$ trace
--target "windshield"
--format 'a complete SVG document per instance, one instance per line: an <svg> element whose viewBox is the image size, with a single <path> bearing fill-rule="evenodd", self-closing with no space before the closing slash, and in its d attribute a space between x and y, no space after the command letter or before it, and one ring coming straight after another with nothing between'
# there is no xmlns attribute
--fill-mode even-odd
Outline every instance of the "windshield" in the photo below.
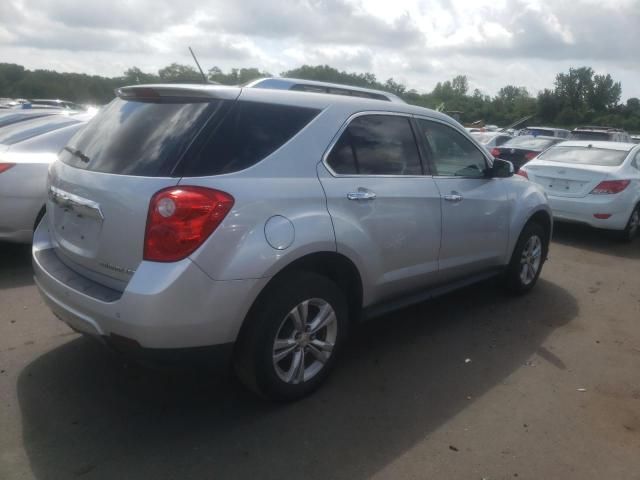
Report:
<svg viewBox="0 0 640 480"><path fill-rule="evenodd" d="M615 150L587 147L569 147L557 146L548 150L539 156L538 159L553 162L570 163L603 166L620 166L629 153L627 150Z"/></svg>
<svg viewBox="0 0 640 480"><path fill-rule="evenodd" d="M512 139L507 142L502 146L505 148L512 148L525 149L539 151L543 150L554 143L554 139L543 138L528 136L520 136Z"/></svg>
<svg viewBox="0 0 640 480"><path fill-rule="evenodd" d="M16 123L6 126L0 130L0 144L11 145L18 143L33 137L71 125L79 123L79 121L70 117L56 115L38 118Z"/></svg>
<svg viewBox="0 0 640 480"><path fill-rule="evenodd" d="M471 135L475 140L482 144L486 144L498 136L494 133L488 133L472 132Z"/></svg>
<svg viewBox="0 0 640 480"><path fill-rule="evenodd" d="M537 136L541 135L546 136L554 136L554 132L553 130L538 128L526 128L521 135L528 135Z"/></svg>
<svg viewBox="0 0 640 480"><path fill-rule="evenodd" d="M604 132L572 132L571 137L572 139L581 140L597 140L608 141L610 138L608 133Z"/></svg>

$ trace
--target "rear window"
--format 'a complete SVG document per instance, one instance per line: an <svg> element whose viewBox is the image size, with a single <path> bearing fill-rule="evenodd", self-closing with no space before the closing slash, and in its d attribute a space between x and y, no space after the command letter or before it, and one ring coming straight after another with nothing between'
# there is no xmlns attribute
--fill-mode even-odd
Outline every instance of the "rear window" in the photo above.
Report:
<svg viewBox="0 0 640 480"><path fill-rule="evenodd" d="M572 132L571 139L580 140L594 140L607 141L610 139L610 135L605 132Z"/></svg>
<svg viewBox="0 0 640 480"><path fill-rule="evenodd" d="M31 119L52 115L56 112L46 113L29 114L23 113L10 113L2 112L2 115L0 115L0 127L2 127L13 124L18 122L27 121Z"/></svg>
<svg viewBox="0 0 640 480"><path fill-rule="evenodd" d="M477 141L482 144L486 144L490 142L495 138L499 136L497 134L491 133L475 132L471 132L470 135Z"/></svg>
<svg viewBox="0 0 640 480"><path fill-rule="evenodd" d="M60 115L55 115L33 119L16 123L6 126L0 130L0 144L8 145L12 145L43 134L68 126L79 123L79 121L72 118Z"/></svg>
<svg viewBox="0 0 640 480"><path fill-rule="evenodd" d="M511 148L526 149L538 151L544 150L546 148L550 145L554 143L554 139L548 139L526 136L519 136L512 139L503 144L503 148Z"/></svg>
<svg viewBox="0 0 640 480"><path fill-rule="evenodd" d="M228 112L221 119L215 118L207 129L210 133L200 137L177 172L182 176L206 176L236 172L254 165L274 152L304 128L311 120L317 116L320 110L294 106L242 101L236 101Z"/></svg>
<svg viewBox="0 0 640 480"><path fill-rule="evenodd" d="M548 150L539 156L538 159L546 161L568 163L604 166L618 166L622 164L629 152L622 150L614 150L598 148L582 147L568 147L558 146Z"/></svg>
<svg viewBox="0 0 640 480"><path fill-rule="evenodd" d="M162 103L124 100L117 98L94 117L80 133L73 137L60 155L61 161L76 167L98 172L138 176L169 176L187 147L207 120L221 105L223 101L214 101L187 103L181 102L172 102Z"/></svg>
<svg viewBox="0 0 640 480"><path fill-rule="evenodd" d="M527 128L520 134L523 135L529 135L536 136L540 135L547 136L555 136L555 134L553 130L537 128Z"/></svg>

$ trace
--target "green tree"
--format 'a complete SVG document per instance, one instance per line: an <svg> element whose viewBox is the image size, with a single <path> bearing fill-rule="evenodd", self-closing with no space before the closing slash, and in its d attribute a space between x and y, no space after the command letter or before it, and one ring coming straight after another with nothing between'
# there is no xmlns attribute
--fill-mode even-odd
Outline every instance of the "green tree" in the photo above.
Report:
<svg viewBox="0 0 640 480"><path fill-rule="evenodd" d="M203 81L202 75L193 67L176 63L172 63L172 64L159 70L158 75L160 81L170 83L202 83Z"/></svg>

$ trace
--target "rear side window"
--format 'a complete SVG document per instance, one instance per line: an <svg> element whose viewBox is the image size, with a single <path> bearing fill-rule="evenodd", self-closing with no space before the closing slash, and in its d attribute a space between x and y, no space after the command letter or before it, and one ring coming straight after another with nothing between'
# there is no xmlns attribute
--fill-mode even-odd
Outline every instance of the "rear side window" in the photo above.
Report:
<svg viewBox="0 0 640 480"><path fill-rule="evenodd" d="M209 117L220 107L223 101L199 102L192 103L176 102L161 103L123 100L118 97L93 118L81 132L70 140L68 145L59 156L62 161L76 167L99 172L138 176L168 176L178 162L182 154Z"/></svg>
<svg viewBox="0 0 640 480"><path fill-rule="evenodd" d="M328 157L327 162L333 171L338 174L349 175L419 175L423 173L415 138L408 118L402 116L380 115L366 115L355 118L344 131Z"/></svg>
<svg viewBox="0 0 640 480"><path fill-rule="evenodd" d="M214 119L208 128L210 135L203 137L188 155L178 172L184 176L205 176L230 173L245 169L254 165L278 149L305 127L311 120L317 116L320 110L293 106L241 101L237 101L220 121Z"/></svg>

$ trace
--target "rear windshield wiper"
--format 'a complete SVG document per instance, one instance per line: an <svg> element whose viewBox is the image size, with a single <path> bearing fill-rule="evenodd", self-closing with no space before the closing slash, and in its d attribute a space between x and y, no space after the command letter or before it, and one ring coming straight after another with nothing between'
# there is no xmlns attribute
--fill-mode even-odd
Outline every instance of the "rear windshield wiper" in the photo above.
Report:
<svg viewBox="0 0 640 480"><path fill-rule="evenodd" d="M74 156L78 158L83 162L88 164L90 160L88 156L87 156L79 150L68 146L66 146L63 148Z"/></svg>

